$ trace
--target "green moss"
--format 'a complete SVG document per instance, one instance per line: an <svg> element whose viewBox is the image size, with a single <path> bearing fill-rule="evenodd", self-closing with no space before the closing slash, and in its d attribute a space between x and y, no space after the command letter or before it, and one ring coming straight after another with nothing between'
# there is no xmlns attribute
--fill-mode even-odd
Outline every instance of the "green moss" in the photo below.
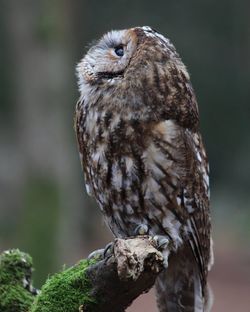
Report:
<svg viewBox="0 0 250 312"><path fill-rule="evenodd" d="M9 312L27 312L31 305L34 299L34 295L29 291L29 287L25 286L30 286L32 270L32 258L27 254L16 249L3 252L0 256L0 311Z"/></svg>
<svg viewBox="0 0 250 312"><path fill-rule="evenodd" d="M74 266L52 276L47 280L40 293L35 297L36 292L34 290L31 284L32 264L32 258L28 255L16 249L7 251L0 255L0 311L7 312L78 312L80 306L84 306L90 304L94 304L94 300L91 298L90 293L91 286L85 274L88 266L94 264L97 260L83 260Z"/></svg>
<svg viewBox="0 0 250 312"><path fill-rule="evenodd" d="M94 302L89 293L90 289L90 285L85 275L86 270L89 265L94 262L86 260L82 260L75 266L54 275L46 281L45 285L42 287L41 292L37 297L32 307L31 312L78 312L81 305L89 304Z"/></svg>
<svg viewBox="0 0 250 312"><path fill-rule="evenodd" d="M9 312L27 312L31 305L34 299L34 296L32 295L20 285L1 285L0 288L0 311Z"/></svg>

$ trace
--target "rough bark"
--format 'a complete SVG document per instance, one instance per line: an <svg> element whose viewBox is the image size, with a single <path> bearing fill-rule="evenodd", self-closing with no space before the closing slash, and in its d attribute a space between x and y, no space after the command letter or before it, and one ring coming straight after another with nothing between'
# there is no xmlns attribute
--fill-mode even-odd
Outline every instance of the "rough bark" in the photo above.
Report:
<svg viewBox="0 0 250 312"><path fill-rule="evenodd" d="M91 295L97 300L97 303L88 305L82 308L82 311L109 311L112 304L112 311L118 312L123 311L130 305L132 301L142 293L148 291L153 285L158 274L163 268L163 255L153 247L151 239L145 238L135 238L126 240L120 239L116 239L114 245L114 253L109 257L88 268L87 275L92 285Z"/></svg>

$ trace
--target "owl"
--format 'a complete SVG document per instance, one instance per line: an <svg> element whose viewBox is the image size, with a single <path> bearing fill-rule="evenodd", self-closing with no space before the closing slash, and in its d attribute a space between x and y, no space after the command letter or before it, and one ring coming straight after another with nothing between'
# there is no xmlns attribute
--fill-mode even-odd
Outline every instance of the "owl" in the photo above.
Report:
<svg viewBox="0 0 250 312"><path fill-rule="evenodd" d="M75 114L75 127L81 162L85 177L87 192L95 198L109 227L115 236L121 238L135 236L140 234L154 236L165 257L165 269L158 277L155 286L159 310L171 312L180 311L210 311L210 294L207 282L207 275L213 261L209 201L209 189L208 162L199 129L199 117L196 99L187 70L171 42L162 35L148 26L108 32L94 45L89 50L77 66L80 95Z"/></svg>

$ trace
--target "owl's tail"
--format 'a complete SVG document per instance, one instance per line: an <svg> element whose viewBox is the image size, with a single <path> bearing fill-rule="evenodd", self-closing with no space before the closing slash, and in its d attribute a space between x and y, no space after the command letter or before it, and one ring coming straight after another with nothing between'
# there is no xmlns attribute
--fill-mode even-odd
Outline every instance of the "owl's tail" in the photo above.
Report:
<svg viewBox="0 0 250 312"><path fill-rule="evenodd" d="M160 312L208 312L211 310L212 302L212 294L208 286L205 290L205 296L202 292L202 288L197 266L194 262L193 257L187 257L187 254L179 252L173 255L169 259L168 266L158 277L155 285L158 308Z"/></svg>

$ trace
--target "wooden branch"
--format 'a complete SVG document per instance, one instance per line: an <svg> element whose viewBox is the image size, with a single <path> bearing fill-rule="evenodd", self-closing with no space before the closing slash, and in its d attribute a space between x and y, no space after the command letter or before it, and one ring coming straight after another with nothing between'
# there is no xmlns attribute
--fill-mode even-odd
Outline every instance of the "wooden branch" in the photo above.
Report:
<svg viewBox="0 0 250 312"><path fill-rule="evenodd" d="M153 247L152 239L147 237L140 237L136 238L123 240L124 239L116 239L114 243L114 253L109 257L88 268L87 273L88 278L92 286L91 295L95 298L97 303L83 306L81 311L101 312L108 311L120 312L125 310L132 302L136 298L142 293L148 291L154 284L156 277L163 268L163 257L161 253Z"/></svg>

